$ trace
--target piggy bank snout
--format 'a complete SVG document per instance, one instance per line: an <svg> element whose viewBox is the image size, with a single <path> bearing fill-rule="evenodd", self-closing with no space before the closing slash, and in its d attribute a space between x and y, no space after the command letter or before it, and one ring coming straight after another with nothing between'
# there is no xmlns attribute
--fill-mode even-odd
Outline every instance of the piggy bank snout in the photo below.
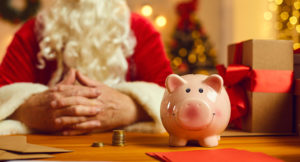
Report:
<svg viewBox="0 0 300 162"><path fill-rule="evenodd" d="M185 129L194 130L199 130L204 128L208 126L211 122L213 118L213 113L211 109L208 104L202 101L196 100L190 100L185 102L184 102L178 111L177 121L180 126Z"/></svg>

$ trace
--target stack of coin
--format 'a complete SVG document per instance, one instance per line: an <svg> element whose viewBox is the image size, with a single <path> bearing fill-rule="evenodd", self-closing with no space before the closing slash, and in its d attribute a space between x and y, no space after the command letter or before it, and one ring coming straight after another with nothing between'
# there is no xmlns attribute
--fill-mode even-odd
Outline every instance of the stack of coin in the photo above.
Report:
<svg viewBox="0 0 300 162"><path fill-rule="evenodd" d="M124 130L113 130L112 145L115 146L124 146L125 144L125 135Z"/></svg>

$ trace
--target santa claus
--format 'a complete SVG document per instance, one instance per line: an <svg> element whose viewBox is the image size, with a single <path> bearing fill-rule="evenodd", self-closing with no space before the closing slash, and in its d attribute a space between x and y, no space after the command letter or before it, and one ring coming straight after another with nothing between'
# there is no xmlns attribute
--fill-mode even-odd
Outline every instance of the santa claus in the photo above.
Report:
<svg viewBox="0 0 300 162"><path fill-rule="evenodd" d="M9 47L0 67L0 134L23 134L35 132L60 133L67 135L73 135L87 133L93 131L104 131L122 127L129 131L158 132L164 131L159 115L160 102L164 91L163 87L165 78L172 72L161 41L159 33L142 17L136 14L130 13L125 0L71 0L57 1L56 0L52 6L39 13L37 17L25 23L22 28L18 31Z"/></svg>

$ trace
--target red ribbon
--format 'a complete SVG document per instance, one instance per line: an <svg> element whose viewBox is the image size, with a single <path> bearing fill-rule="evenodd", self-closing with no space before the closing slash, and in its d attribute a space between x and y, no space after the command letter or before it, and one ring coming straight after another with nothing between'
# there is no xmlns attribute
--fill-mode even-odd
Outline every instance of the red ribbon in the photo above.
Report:
<svg viewBox="0 0 300 162"><path fill-rule="evenodd" d="M217 69L219 73L223 78L226 88L231 104L231 114L230 123L231 123L236 127L240 129L242 128L241 117L244 116L247 112L248 108L248 104L247 95L244 87L245 81L247 81L251 75L250 68L246 66L240 65L234 65L228 66L227 70L224 65L217 65Z"/></svg>
<svg viewBox="0 0 300 162"><path fill-rule="evenodd" d="M248 109L248 100L247 96L246 91L258 92L281 93L290 93L292 88L293 76L293 72L286 70L277 70L279 71L271 70L254 70L247 66L241 65L242 61L242 53L243 55L242 43L236 44L236 51L234 57L234 64L229 65L226 70L225 65L217 65L217 69L219 73L223 78L226 89L230 99L231 105L231 115L230 122L236 127L242 129L242 123L241 118L247 113Z"/></svg>

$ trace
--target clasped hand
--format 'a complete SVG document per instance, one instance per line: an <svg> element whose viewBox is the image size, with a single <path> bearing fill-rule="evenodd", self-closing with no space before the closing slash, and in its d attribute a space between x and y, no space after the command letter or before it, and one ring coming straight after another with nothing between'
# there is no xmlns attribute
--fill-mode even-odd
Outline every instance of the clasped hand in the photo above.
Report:
<svg viewBox="0 0 300 162"><path fill-rule="evenodd" d="M10 117L13 119L19 120L32 129L46 133L60 133L64 135L76 135L88 133L95 130L104 131L128 125L140 120L146 116L144 111L136 105L134 101L128 96L114 89L96 81L91 80L74 69L70 69L61 82L45 91L41 93L34 94L20 106L16 112ZM81 84L79 85L74 84L77 80Z"/></svg>

